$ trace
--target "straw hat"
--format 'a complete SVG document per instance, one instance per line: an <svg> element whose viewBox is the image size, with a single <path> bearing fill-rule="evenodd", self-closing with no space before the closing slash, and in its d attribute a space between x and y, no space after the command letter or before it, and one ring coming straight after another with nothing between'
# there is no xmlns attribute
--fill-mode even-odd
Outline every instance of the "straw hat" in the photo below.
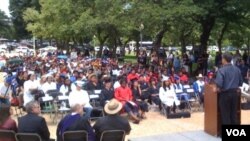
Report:
<svg viewBox="0 0 250 141"><path fill-rule="evenodd" d="M202 74L200 74L196 77L199 78L203 78Z"/></svg>
<svg viewBox="0 0 250 141"><path fill-rule="evenodd" d="M118 100L114 99L111 100L107 103L106 104L104 108L104 111L108 114L112 115L116 114L122 109L122 105Z"/></svg>

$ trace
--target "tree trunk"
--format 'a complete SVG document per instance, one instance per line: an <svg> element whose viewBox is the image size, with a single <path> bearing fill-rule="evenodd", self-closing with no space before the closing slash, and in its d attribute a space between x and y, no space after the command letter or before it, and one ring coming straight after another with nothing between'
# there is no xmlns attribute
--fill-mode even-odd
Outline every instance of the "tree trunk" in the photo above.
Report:
<svg viewBox="0 0 250 141"><path fill-rule="evenodd" d="M164 25L162 29L158 32L155 38L155 40L153 44L153 47L156 52L161 46L161 43L165 33L167 30L167 25Z"/></svg>
<svg viewBox="0 0 250 141"><path fill-rule="evenodd" d="M222 41L225 31L226 31L229 24L229 22L226 22L223 26L220 33L217 41L219 50L219 52L221 52L222 46Z"/></svg>
<svg viewBox="0 0 250 141"><path fill-rule="evenodd" d="M248 51L248 55L249 57L250 45L250 38L248 36L247 41L248 39L247 44Z"/></svg>
<svg viewBox="0 0 250 141"><path fill-rule="evenodd" d="M215 23L215 17L207 15L209 16L205 19L201 21L202 29L202 34L200 36L200 49L201 53L205 53L207 50L207 45L210 35L212 29Z"/></svg>
<svg viewBox="0 0 250 141"><path fill-rule="evenodd" d="M181 50L182 56L186 51L186 41L183 35L181 35L181 41L180 39L181 43Z"/></svg>
<svg viewBox="0 0 250 141"><path fill-rule="evenodd" d="M140 43L139 45L139 40L137 40L136 43L136 57L138 57L139 53L139 49Z"/></svg>

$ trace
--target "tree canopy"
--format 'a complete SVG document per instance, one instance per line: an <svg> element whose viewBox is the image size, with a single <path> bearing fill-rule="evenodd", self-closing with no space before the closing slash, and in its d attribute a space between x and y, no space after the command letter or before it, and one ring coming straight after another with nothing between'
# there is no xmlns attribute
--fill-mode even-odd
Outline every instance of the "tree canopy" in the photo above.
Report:
<svg viewBox="0 0 250 141"><path fill-rule="evenodd" d="M240 40L235 41L236 37L245 37L250 34L248 24L250 19L249 16L250 1L226 0L145 0L94 0L62 0L58 1L50 0L34 0L30 1L26 0L11 0L10 12L12 10L13 22L19 34L25 36L26 32L23 27L33 35L39 38L54 39L61 43L62 47L71 42L78 44L85 42L92 42L95 36L101 49L103 45L108 44L112 47L123 46L130 40L134 40L138 43L140 40L140 34L142 34L144 39L149 39L153 41L155 50L161 46L181 46L184 53L186 45L197 45L202 52L206 51L209 44L214 43L221 47L225 40L230 40L232 44L237 42L239 47L245 44L249 47L248 39Z"/></svg>

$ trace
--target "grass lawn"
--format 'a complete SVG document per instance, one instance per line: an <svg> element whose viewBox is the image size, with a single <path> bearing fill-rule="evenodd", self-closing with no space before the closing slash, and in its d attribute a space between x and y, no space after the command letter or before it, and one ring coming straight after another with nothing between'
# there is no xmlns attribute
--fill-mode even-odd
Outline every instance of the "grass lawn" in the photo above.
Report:
<svg viewBox="0 0 250 141"><path fill-rule="evenodd" d="M133 53L129 54L126 54L124 58L124 62L135 63L137 63L137 59L135 54Z"/></svg>

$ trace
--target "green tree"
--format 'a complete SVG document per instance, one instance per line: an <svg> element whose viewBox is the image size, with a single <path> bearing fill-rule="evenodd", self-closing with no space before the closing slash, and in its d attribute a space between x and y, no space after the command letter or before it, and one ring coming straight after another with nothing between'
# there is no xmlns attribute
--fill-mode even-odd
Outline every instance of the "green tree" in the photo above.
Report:
<svg viewBox="0 0 250 141"><path fill-rule="evenodd" d="M10 33L10 20L9 19L4 12L0 10L0 37L4 37L7 38L9 33Z"/></svg>
<svg viewBox="0 0 250 141"><path fill-rule="evenodd" d="M11 17L16 34L16 37L19 39L30 37L30 35L29 33L26 29L26 23L24 21L22 16L24 11L28 8L32 7L39 11L40 7L38 0L9 0L9 8L11 15Z"/></svg>

